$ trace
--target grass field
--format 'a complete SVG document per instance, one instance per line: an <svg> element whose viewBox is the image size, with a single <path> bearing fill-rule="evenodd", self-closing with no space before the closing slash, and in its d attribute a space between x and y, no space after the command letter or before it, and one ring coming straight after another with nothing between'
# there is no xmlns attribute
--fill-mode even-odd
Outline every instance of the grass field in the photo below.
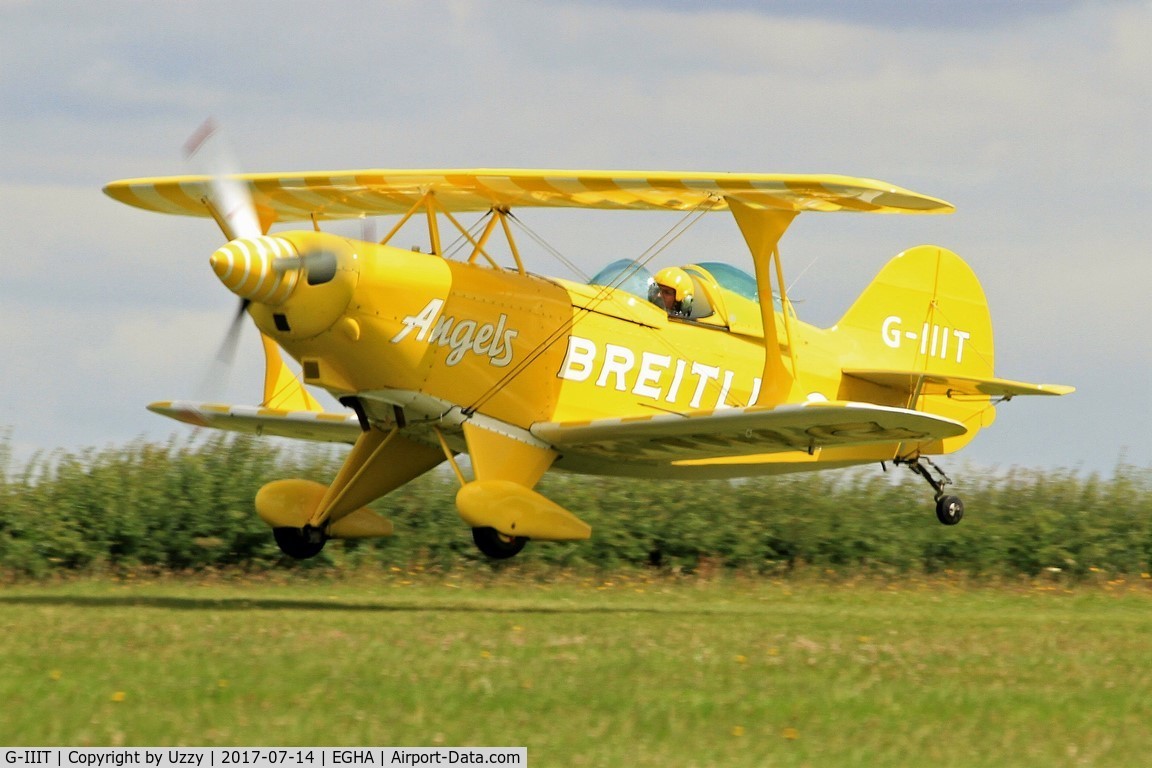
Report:
<svg viewBox="0 0 1152 768"><path fill-rule="evenodd" d="M533 766L1139 766L1152 756L1152 590L1144 583L1063 587L1039 584L967 587L939 579L886 583L627 577L422 575L392 571L336 579L100 580L0 587L0 743L7 745L526 745Z"/></svg>

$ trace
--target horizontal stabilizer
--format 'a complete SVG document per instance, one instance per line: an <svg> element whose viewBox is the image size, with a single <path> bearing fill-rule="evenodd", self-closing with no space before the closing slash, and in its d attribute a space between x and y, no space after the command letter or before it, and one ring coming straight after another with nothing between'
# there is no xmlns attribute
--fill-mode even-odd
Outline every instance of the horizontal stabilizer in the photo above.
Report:
<svg viewBox="0 0 1152 768"><path fill-rule="evenodd" d="M1037 395L1056 396L1068 394L1074 391L1074 387L1063 385L1027 383L995 378L975 378L910 371L874 370L843 370L844 375L876 385L900 391L909 395L964 396L982 396L1008 399L1022 395Z"/></svg>
<svg viewBox="0 0 1152 768"><path fill-rule="evenodd" d="M325 442L355 443L361 433L358 417L350 413L334 413L307 411L291 411L252 406L201 403L189 401L165 401L149 404L148 410L197 427L206 427L241 433L302 439Z"/></svg>
<svg viewBox="0 0 1152 768"><path fill-rule="evenodd" d="M625 460L674 461L797 451L811 452L828 447L927 442L962 435L967 431L964 425L950 419L912 410L853 402L812 401L807 403L774 407L729 408L680 414L661 413L646 417L615 418L581 422L552 422L535 424L531 433L566 454L584 454Z"/></svg>

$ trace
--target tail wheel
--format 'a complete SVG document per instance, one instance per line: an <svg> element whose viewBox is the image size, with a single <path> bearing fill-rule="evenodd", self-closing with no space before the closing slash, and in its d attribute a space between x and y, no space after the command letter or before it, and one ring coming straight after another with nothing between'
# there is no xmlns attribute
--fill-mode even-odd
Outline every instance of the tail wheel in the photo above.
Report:
<svg viewBox="0 0 1152 768"><path fill-rule="evenodd" d="M964 504L958 496L944 495L937 500L936 507L936 514L939 521L945 525L955 525L960 522L964 514Z"/></svg>
<svg viewBox="0 0 1152 768"><path fill-rule="evenodd" d="M321 552L327 540L327 536L320 530L311 526L303 528L279 527L273 529L273 536L278 546L283 553L295 559L308 559L316 556Z"/></svg>
<svg viewBox="0 0 1152 768"><path fill-rule="evenodd" d="M472 529L473 540L478 549L485 555L494 559L508 559L518 554L525 546L528 540L526 537L507 536L490 527L478 527Z"/></svg>
<svg viewBox="0 0 1152 768"><path fill-rule="evenodd" d="M950 526L958 524L964 515L964 504L959 497L945 494L943 490L945 486L952 484L952 480L934 463L925 456L914 456L910 458L894 458L894 463L898 465L903 464L916 474L921 476L932 488L935 493L936 505L936 516L942 524ZM932 477L934 472L940 477Z"/></svg>

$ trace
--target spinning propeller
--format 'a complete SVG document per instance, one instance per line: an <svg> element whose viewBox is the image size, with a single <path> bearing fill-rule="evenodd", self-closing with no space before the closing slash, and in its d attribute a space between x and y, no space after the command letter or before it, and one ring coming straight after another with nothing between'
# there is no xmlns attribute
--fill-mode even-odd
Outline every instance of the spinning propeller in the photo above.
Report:
<svg viewBox="0 0 1152 768"><path fill-rule="evenodd" d="M208 177L208 193L202 200L228 241L212 255L210 262L215 273L228 288L241 299L216 357L215 368L205 383L216 384L233 365L245 315L253 302L271 306L279 305L287 300L302 280L309 285L319 285L333 280L339 268L338 256L320 247L301 253L289 239L265 234L276 215L257 206L246 183L237 176L237 167L220 135L217 124L209 118L184 145L184 157L199 172ZM301 411L324 411L322 407L287 368L275 342L261 333L265 356L265 373L263 405Z"/></svg>
<svg viewBox="0 0 1152 768"><path fill-rule="evenodd" d="M228 241L257 238L264 234L256 208L246 186L234 178L236 166L219 135L219 126L209 117L184 145L184 156L197 170L209 177L210 197L205 202ZM252 298L243 297L240 302L217 356L218 361L230 367L234 361L243 319Z"/></svg>
<svg viewBox="0 0 1152 768"><path fill-rule="evenodd" d="M229 242L212 255L211 263L217 275L227 287L242 298L218 355L219 360L230 365L234 358L244 315L253 301L276 305L291 295L302 273L310 286L329 282L336 274L339 264L335 254L322 250L300 254L288 240L265 235L266 228L247 186L236 177L236 165L219 135L219 127L209 118L184 145L185 158L209 179L210 194L204 202Z"/></svg>

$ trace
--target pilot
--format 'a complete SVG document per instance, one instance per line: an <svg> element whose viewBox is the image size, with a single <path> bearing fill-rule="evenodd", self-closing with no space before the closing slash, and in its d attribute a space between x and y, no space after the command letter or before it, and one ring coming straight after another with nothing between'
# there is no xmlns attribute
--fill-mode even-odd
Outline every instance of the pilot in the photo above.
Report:
<svg viewBox="0 0 1152 768"><path fill-rule="evenodd" d="M655 276L649 287L649 301L664 308L670 317L681 317L686 318L690 316L693 300L693 281L686 271L678 267L668 267L659 271Z"/></svg>

